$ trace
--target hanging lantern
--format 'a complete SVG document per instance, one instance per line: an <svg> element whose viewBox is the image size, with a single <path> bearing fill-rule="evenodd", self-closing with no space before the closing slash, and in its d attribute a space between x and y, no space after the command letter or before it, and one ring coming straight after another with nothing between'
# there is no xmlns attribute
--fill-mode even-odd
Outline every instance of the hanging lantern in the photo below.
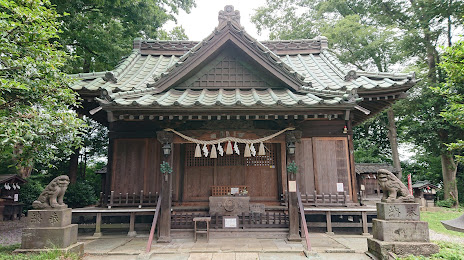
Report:
<svg viewBox="0 0 464 260"><path fill-rule="evenodd" d="M263 143L261 142L259 147L258 156L264 156L265 154L265 149Z"/></svg>
<svg viewBox="0 0 464 260"><path fill-rule="evenodd" d="M217 158L217 154L215 145L213 143L211 150L210 158Z"/></svg>
<svg viewBox="0 0 464 260"><path fill-rule="evenodd" d="M205 157L208 157L209 152L206 143L203 147L203 152Z"/></svg>
<svg viewBox="0 0 464 260"><path fill-rule="evenodd" d="M256 156L256 151L253 144L250 144L250 151L252 156Z"/></svg>
<svg viewBox="0 0 464 260"><path fill-rule="evenodd" d="M201 157L201 149L199 144L196 145L195 153L195 157Z"/></svg>
<svg viewBox="0 0 464 260"><path fill-rule="evenodd" d="M244 157L251 157L250 150L250 148L248 144L245 145Z"/></svg>
<svg viewBox="0 0 464 260"><path fill-rule="evenodd" d="M224 151L223 148L219 142L218 145L217 149L220 155L223 156L224 155Z"/></svg>
<svg viewBox="0 0 464 260"><path fill-rule="evenodd" d="M233 147L236 154L239 155L240 155L240 151L237 143L237 142L234 143L234 147Z"/></svg>

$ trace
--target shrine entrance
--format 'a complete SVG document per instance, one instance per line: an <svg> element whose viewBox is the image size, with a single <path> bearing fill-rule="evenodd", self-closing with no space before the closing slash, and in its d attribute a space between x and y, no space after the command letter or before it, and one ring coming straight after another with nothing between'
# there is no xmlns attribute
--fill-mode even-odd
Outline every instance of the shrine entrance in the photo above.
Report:
<svg viewBox="0 0 464 260"><path fill-rule="evenodd" d="M200 157L195 157L195 144L185 144L185 168L183 191L183 201L188 202L193 202L197 201L206 202L212 194L211 189L212 186L246 186L251 201L262 201L277 202L280 198L280 190L281 182L278 172L279 167L278 152L277 153L279 144L269 143L265 143L266 155L262 156L258 156L244 157L243 154L238 155L235 153L231 155L218 156L218 158ZM244 151L244 144L239 144L239 151Z"/></svg>

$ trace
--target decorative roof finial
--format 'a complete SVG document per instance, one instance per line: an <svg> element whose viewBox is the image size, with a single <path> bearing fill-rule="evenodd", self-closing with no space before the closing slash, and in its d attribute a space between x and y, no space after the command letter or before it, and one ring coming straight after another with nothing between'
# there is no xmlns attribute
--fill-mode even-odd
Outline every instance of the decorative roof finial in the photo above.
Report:
<svg viewBox="0 0 464 260"><path fill-rule="evenodd" d="M219 15L218 16L219 23L230 21L234 21L239 24L240 24L240 13L238 10L234 10L234 7L231 5L227 5L224 7L224 11L219 11Z"/></svg>

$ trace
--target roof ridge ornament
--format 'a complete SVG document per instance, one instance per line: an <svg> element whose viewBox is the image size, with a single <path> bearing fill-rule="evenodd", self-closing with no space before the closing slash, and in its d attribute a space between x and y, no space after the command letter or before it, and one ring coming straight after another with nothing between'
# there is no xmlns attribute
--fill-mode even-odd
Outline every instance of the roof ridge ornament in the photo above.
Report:
<svg viewBox="0 0 464 260"><path fill-rule="evenodd" d="M219 24L224 23L222 22L234 21L239 24L240 24L240 13L238 10L234 10L234 7L231 5L227 5L224 7L224 11L219 11L218 20L219 20Z"/></svg>

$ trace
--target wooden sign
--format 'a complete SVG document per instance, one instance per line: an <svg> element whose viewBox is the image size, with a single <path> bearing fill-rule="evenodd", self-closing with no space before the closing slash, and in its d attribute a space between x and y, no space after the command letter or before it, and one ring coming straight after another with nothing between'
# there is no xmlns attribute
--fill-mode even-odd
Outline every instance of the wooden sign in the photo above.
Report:
<svg viewBox="0 0 464 260"><path fill-rule="evenodd" d="M223 216L223 228L238 228L238 217L236 216Z"/></svg>
<svg viewBox="0 0 464 260"><path fill-rule="evenodd" d="M296 181L289 181L289 183L288 188L289 192L296 192Z"/></svg>
<svg viewBox="0 0 464 260"><path fill-rule="evenodd" d="M344 187L343 183L337 183L337 192L343 192L344 191Z"/></svg>

